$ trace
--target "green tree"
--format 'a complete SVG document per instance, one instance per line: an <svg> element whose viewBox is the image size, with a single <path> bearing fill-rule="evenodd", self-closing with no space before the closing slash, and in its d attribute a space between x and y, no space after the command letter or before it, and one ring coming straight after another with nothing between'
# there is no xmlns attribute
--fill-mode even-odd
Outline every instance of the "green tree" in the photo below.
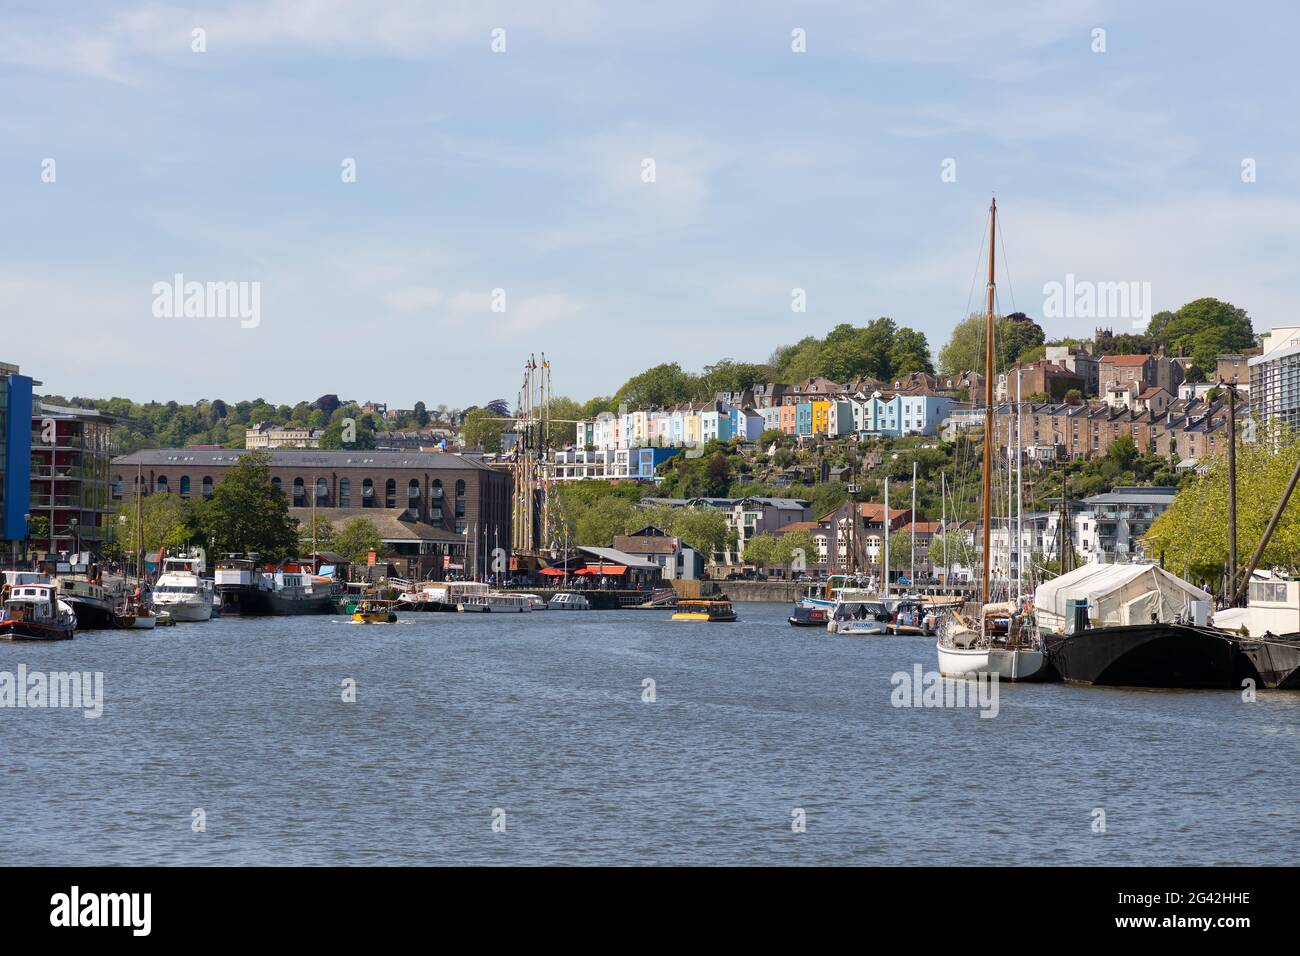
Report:
<svg viewBox="0 0 1300 956"><path fill-rule="evenodd" d="M140 505L143 534L138 536L134 501L119 504L115 515L110 519L116 529L117 553L114 557L134 556L138 551L149 552L179 547L190 542L193 536L192 517L193 509L190 502L176 495L155 493L142 496Z"/></svg>
<svg viewBox="0 0 1300 956"><path fill-rule="evenodd" d="M1177 354L1190 356L1195 364L1206 376L1213 375L1216 368L1218 355L1242 352L1255 344L1252 325L1246 310L1214 298L1206 297L1189 302L1178 309L1162 328L1161 333L1171 349Z"/></svg>
<svg viewBox="0 0 1300 956"><path fill-rule="evenodd" d="M573 544L591 547L610 547L615 536L626 532L635 519L635 510L632 502L624 498L609 496L600 498L579 513L573 523Z"/></svg>
<svg viewBox="0 0 1300 956"><path fill-rule="evenodd" d="M296 522L289 516L287 498L271 481L269 452L257 451L241 455L238 462L216 486L210 499L195 505L193 523L202 541L214 543L217 553L256 552L268 561L279 561L292 555L298 544Z"/></svg>
<svg viewBox="0 0 1300 956"><path fill-rule="evenodd" d="M467 416L463 429L464 442L467 447L479 448L487 452L500 451L502 436L513 424L510 420L500 416L485 408L471 410Z"/></svg>
<svg viewBox="0 0 1300 956"><path fill-rule="evenodd" d="M377 555L383 555L383 545L378 528L371 519L359 516L350 519L336 532L330 549L344 556L354 565L361 565L367 563L369 551L375 551Z"/></svg>

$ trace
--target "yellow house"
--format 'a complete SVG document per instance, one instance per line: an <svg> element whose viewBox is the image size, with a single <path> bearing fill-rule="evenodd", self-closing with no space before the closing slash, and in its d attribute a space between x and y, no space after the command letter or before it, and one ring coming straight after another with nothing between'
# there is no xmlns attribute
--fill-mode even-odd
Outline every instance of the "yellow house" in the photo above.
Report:
<svg viewBox="0 0 1300 956"><path fill-rule="evenodd" d="M812 434L823 435L829 434L830 414L832 403L827 400L812 400Z"/></svg>

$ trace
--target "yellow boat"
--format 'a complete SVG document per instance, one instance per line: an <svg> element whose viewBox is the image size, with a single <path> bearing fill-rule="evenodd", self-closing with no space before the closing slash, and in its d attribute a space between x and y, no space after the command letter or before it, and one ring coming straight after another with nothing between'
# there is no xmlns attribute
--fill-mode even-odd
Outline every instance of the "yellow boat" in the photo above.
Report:
<svg viewBox="0 0 1300 956"><path fill-rule="evenodd" d="M378 623L396 623L398 619L396 614L392 611L389 602L370 600L359 603L352 616L352 622L365 624Z"/></svg>
<svg viewBox="0 0 1300 956"><path fill-rule="evenodd" d="M672 615L671 620L678 621L721 622L734 622L738 619L730 601L726 600L682 600L678 602L676 612Z"/></svg>

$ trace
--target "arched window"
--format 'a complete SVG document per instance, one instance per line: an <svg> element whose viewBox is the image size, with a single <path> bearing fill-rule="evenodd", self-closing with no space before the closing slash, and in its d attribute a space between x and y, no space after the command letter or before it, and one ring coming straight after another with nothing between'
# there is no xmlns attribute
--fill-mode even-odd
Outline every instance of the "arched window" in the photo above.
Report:
<svg viewBox="0 0 1300 956"><path fill-rule="evenodd" d="M206 476L202 479L201 488L202 497L209 500L213 495L214 482L212 476Z"/></svg>
<svg viewBox="0 0 1300 956"><path fill-rule="evenodd" d="M466 482L462 479L457 481L455 487L455 493L457 498L463 498L466 490Z"/></svg>
<svg viewBox="0 0 1300 956"><path fill-rule="evenodd" d="M390 479L386 480L385 491L385 508L397 508L397 487L395 479Z"/></svg>
<svg viewBox="0 0 1300 956"><path fill-rule="evenodd" d="M420 487L418 479L411 479L408 483L408 499L411 499L414 505L418 505L417 499L420 497Z"/></svg>
<svg viewBox="0 0 1300 956"><path fill-rule="evenodd" d="M466 482L462 479L456 481L455 490L455 517L460 518L465 515L465 500Z"/></svg>
<svg viewBox="0 0 1300 956"><path fill-rule="evenodd" d="M180 480L179 492L182 497L189 497L191 490L191 478L187 475L183 475Z"/></svg>
<svg viewBox="0 0 1300 956"><path fill-rule="evenodd" d="M315 496L318 503L328 499L328 484L326 478L317 478L315 485Z"/></svg>
<svg viewBox="0 0 1300 956"><path fill-rule="evenodd" d="M155 490L159 493L164 494L168 492L168 479L166 475L160 475L155 476Z"/></svg>
<svg viewBox="0 0 1300 956"><path fill-rule="evenodd" d="M429 517L432 522L441 522L442 518L442 509L443 489L441 479L434 479L431 486L430 493L430 512Z"/></svg>
<svg viewBox="0 0 1300 956"><path fill-rule="evenodd" d="M115 475L112 484L112 495L115 500L120 500L123 494L124 482L121 475Z"/></svg>
<svg viewBox="0 0 1300 956"><path fill-rule="evenodd" d="M339 482L339 507L346 508L350 507L350 479L346 478L342 478Z"/></svg>
<svg viewBox="0 0 1300 956"><path fill-rule="evenodd" d="M272 485L276 492L282 492L282 483L280 477L273 477L271 481Z"/></svg>
<svg viewBox="0 0 1300 956"><path fill-rule="evenodd" d="M299 505L305 497L305 485L304 480L300 477L296 477L293 483L293 502L295 506Z"/></svg>
<svg viewBox="0 0 1300 956"><path fill-rule="evenodd" d="M368 478L363 480L362 489L363 507L370 508L375 507L374 492L374 485L372 479Z"/></svg>

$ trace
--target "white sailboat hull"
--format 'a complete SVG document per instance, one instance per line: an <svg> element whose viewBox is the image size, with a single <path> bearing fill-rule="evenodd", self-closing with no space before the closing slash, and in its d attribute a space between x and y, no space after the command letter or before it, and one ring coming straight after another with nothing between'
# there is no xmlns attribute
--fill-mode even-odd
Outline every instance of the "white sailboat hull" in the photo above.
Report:
<svg viewBox="0 0 1300 956"><path fill-rule="evenodd" d="M1016 681L1033 679L1041 675L1047 665L1046 656L1041 649L1020 648L1016 649L981 647L961 648L938 643L937 648L940 675L951 677L963 677L975 674L996 674L1000 680Z"/></svg>
<svg viewBox="0 0 1300 956"><path fill-rule="evenodd" d="M179 622L198 622L211 620L213 606L211 602L207 600L170 602L162 599L162 596L155 596L155 607L160 611L164 610L168 612L172 619Z"/></svg>

